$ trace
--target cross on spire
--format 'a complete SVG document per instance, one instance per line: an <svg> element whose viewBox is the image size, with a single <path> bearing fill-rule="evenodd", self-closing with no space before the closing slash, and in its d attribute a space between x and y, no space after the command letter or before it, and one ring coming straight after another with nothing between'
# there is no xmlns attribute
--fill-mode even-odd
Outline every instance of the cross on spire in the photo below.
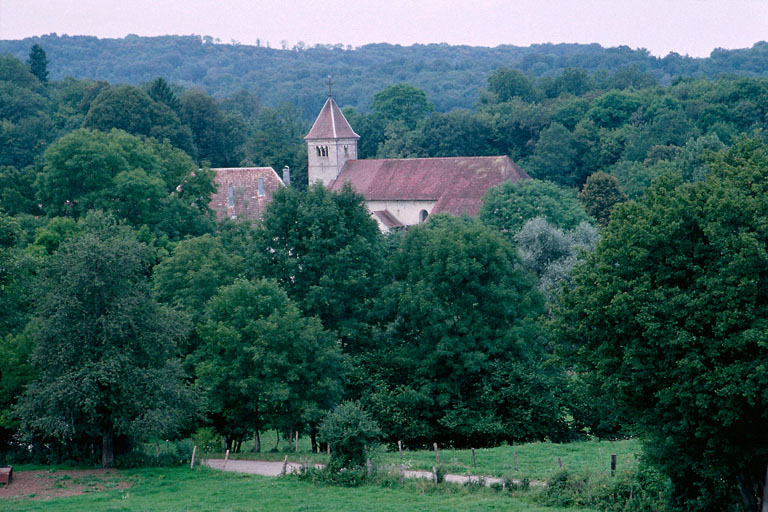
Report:
<svg viewBox="0 0 768 512"><path fill-rule="evenodd" d="M331 91L332 84L331 77L332 76L328 75L328 96L331 97L332 95L332 89Z"/></svg>

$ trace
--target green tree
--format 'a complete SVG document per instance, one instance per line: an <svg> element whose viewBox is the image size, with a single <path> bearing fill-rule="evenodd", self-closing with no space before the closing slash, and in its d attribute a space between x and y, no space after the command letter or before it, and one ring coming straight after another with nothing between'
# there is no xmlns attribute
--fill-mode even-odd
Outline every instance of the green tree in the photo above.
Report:
<svg viewBox="0 0 768 512"><path fill-rule="evenodd" d="M488 91L495 95L498 102L505 102L517 96L524 101L529 102L536 100L536 91L532 83L523 73L518 70L505 67L499 67L488 77Z"/></svg>
<svg viewBox="0 0 768 512"><path fill-rule="evenodd" d="M245 127L234 126L234 120L239 117L225 115L213 98L204 92L196 89L186 91L181 97L180 100L185 117L191 130L199 161L206 161L215 167L228 167L240 165L240 146L245 142Z"/></svg>
<svg viewBox="0 0 768 512"><path fill-rule="evenodd" d="M180 239L187 235L198 235L211 230L213 226L213 218L208 206L210 195L214 189L212 173L199 169L186 154L168 144L139 138L118 130L107 133L89 130L78 130L59 139L46 150L35 187L44 210L49 216L70 216L76 218L95 208L106 210L138 227L145 224L159 236L165 235L172 239Z"/></svg>
<svg viewBox="0 0 768 512"><path fill-rule="evenodd" d="M289 187L275 193L255 234L255 243L259 248L258 268L262 275L276 279L294 301L298 304L305 316L318 316L325 328L336 333L346 349L357 350L357 344L365 341L366 317L370 301L378 292L383 261L383 246L381 233L366 209L362 197L347 186L341 192L332 192L317 183L303 192Z"/></svg>
<svg viewBox="0 0 768 512"><path fill-rule="evenodd" d="M45 52L39 44L33 44L30 50L28 65L29 63L30 72L43 84L48 84L48 60Z"/></svg>
<svg viewBox="0 0 768 512"><path fill-rule="evenodd" d="M227 251L219 238L210 234L179 241L169 256L153 268L153 288L156 296L160 302L174 307L188 316L193 325L201 320L205 305L216 293L219 288L231 284L238 276L247 276L249 270L242 255ZM195 332L190 334L190 338L182 348L185 354L194 350L200 342Z"/></svg>
<svg viewBox="0 0 768 512"><path fill-rule="evenodd" d="M160 102L153 100L148 94L138 87L123 85L103 89L93 101L83 122L83 128L95 129L107 132L113 129L119 129L134 135L152 137L161 142L166 138L176 147L195 157L196 149L190 129L171 108Z"/></svg>
<svg viewBox="0 0 768 512"><path fill-rule="evenodd" d="M434 110L434 105L428 100L425 91L406 83L400 83L388 87L375 95L371 107L374 114L388 123L395 121L402 121L408 129L412 130Z"/></svg>
<svg viewBox="0 0 768 512"><path fill-rule="evenodd" d="M576 161L577 153L574 136L569 130L559 123L553 122L550 126L540 132L539 138L533 152L527 162L531 170L531 175L537 179L548 180L566 186L573 186L578 184L580 180L576 173Z"/></svg>
<svg viewBox="0 0 768 512"><path fill-rule="evenodd" d="M490 444L504 440L539 438L556 432L561 424L558 411L550 409L545 419L528 407L528 400L552 403L542 397L551 391L543 376L537 391L519 399L513 408L510 401L498 402L489 398L496 392L514 385L511 375L527 373L541 356L543 341L535 320L544 312L542 298L522 268L512 245L476 219L437 215L425 224L411 229L391 259L392 283L385 288L374 312L381 325L376 348L365 355L365 371L370 391L361 398L374 410L389 436L398 436L413 443L440 442ZM532 425L524 427L523 414ZM548 421L551 428L540 429Z"/></svg>
<svg viewBox="0 0 768 512"><path fill-rule="evenodd" d="M684 183L679 176L666 176L656 181L638 201L618 206L596 250L574 274L573 287L565 296L558 323L562 343L579 347L579 359L586 371L595 373L637 421L646 439L647 451L672 480L675 505L685 510L726 510L741 497L744 510L760 511L768 457L764 428L768 415L764 391L768 385L766 336L768 248L768 148L756 138L741 138L729 151L718 154L710 163L711 174L704 182Z"/></svg>
<svg viewBox="0 0 768 512"><path fill-rule="evenodd" d="M141 440L174 433L196 413L196 403L190 390L183 384L181 369L175 362L176 342L184 336L187 324L172 310L159 305L151 298L147 276L153 257L152 250L138 241L132 230L100 212L93 212L81 221L80 233L63 244L51 258L37 282L36 323L32 363L40 378L28 386L17 407L23 433L42 443L54 443L69 457L84 458L91 443L102 442L102 466L111 466L114 460L115 438L125 436Z"/></svg>
<svg viewBox="0 0 768 512"><path fill-rule="evenodd" d="M597 172L589 177L577 197L584 207L585 211L602 225L607 225L610 218L611 213L616 205L627 200L627 197L621 189L615 177L603 172Z"/></svg>
<svg viewBox="0 0 768 512"><path fill-rule="evenodd" d="M340 400L345 369L341 353L333 337L324 330L317 319L303 317L294 302L271 280L248 281L240 279L228 286L222 287L206 306L203 322L198 327L203 343L196 356L198 381L208 395L208 405L218 431L227 437L227 448L237 447L246 434L258 431L267 425L277 428L308 428L314 440L318 423L325 412Z"/></svg>
<svg viewBox="0 0 768 512"><path fill-rule="evenodd" d="M530 179L514 182L508 181L489 190L479 211L479 218L488 225L496 228L512 237L520 230L525 222L535 217L543 217L551 224L562 229L570 229L589 219L572 191L547 181Z"/></svg>
<svg viewBox="0 0 768 512"><path fill-rule="evenodd" d="M178 115L180 115L182 111L181 103L180 102L166 81L161 77L159 77L152 82L147 91L150 97L155 101L165 105Z"/></svg>

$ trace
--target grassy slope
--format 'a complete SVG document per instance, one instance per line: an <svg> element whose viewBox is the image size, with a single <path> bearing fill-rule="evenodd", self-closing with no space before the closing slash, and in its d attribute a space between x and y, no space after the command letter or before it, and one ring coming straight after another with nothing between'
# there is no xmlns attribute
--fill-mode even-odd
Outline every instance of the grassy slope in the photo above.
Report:
<svg viewBox="0 0 768 512"><path fill-rule="evenodd" d="M564 510L535 505L522 498L517 498L491 490L468 491L457 486L445 486L436 492L428 482L409 482L405 489L366 486L353 489L319 486L294 480L216 472L205 469L170 468L166 469L129 470L123 472L124 477L135 482L130 489L89 494L46 501L22 500L8 500L0 503L0 508L6 512L36 511L43 509L47 512L79 512L83 510L116 511L151 510L174 511L192 510L201 511L283 511L287 510L316 511L373 511L386 510L391 512L417 510L453 511L476 510L499 510L539 512Z"/></svg>

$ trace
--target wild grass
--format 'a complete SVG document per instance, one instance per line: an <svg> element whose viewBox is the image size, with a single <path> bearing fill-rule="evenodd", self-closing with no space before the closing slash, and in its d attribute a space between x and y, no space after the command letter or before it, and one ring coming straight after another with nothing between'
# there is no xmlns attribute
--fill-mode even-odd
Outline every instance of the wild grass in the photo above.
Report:
<svg viewBox="0 0 768 512"><path fill-rule="evenodd" d="M537 504L525 497L489 489L478 489L449 485L436 486L426 481L408 481L404 487L397 486L367 485L355 488L315 485L292 478L276 478L219 472L205 468L190 469L179 467L119 471L120 477L133 482L131 488L110 490L42 501L31 499L3 499L0 506L5 512L20 512L44 510L48 512L79 512L85 510L112 511L143 511L147 510L168 511L285 511L378 511L385 510L393 512L417 510L454 511L477 510L497 510L541 512L552 512L565 510ZM595 509L581 508L570 508L567 510L587 512Z"/></svg>

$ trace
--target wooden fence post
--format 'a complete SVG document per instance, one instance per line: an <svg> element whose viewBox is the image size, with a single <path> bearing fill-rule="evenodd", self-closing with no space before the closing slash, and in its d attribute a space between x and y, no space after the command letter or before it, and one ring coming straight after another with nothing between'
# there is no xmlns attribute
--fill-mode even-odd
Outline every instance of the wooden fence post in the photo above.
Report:
<svg viewBox="0 0 768 512"><path fill-rule="evenodd" d="M280 476L285 476L286 474L288 458L288 455L286 455L284 459L281 471Z"/></svg>
<svg viewBox="0 0 768 512"><path fill-rule="evenodd" d="M402 463L399 465L399 469L400 481L401 485L404 485L404 465Z"/></svg>
<svg viewBox="0 0 768 512"><path fill-rule="evenodd" d="M230 449L226 450L224 463L222 469L225 469L228 461L229 453L230 455Z"/></svg>
<svg viewBox="0 0 768 512"><path fill-rule="evenodd" d="M475 449L474 448L470 449L472 450L473 466L475 469L477 468L476 459Z"/></svg>
<svg viewBox="0 0 768 512"><path fill-rule="evenodd" d="M562 457L559 457L557 458L559 466L562 471L563 468L563 464L561 458Z"/></svg>
<svg viewBox="0 0 768 512"><path fill-rule="evenodd" d="M436 442L434 442L433 445L436 459L436 463L438 464L440 463L439 459L438 446Z"/></svg>
<svg viewBox="0 0 768 512"><path fill-rule="evenodd" d="M398 440L398 449L401 460L403 456L402 449L402 444L401 440Z"/></svg>
<svg viewBox="0 0 768 512"><path fill-rule="evenodd" d="M616 454L612 454L611 457L611 475L612 477L615 476L617 458Z"/></svg>
<svg viewBox="0 0 768 512"><path fill-rule="evenodd" d="M436 466L433 466L432 471L432 475L434 484L437 485L438 485L438 481L437 470Z"/></svg>
<svg viewBox="0 0 768 512"><path fill-rule="evenodd" d="M518 470L517 461L517 457L516 450L513 450L513 467L516 472Z"/></svg>
<svg viewBox="0 0 768 512"><path fill-rule="evenodd" d="M194 467L196 452L196 444L193 448L193 452L192 454L190 468L193 469Z"/></svg>
<svg viewBox="0 0 768 512"><path fill-rule="evenodd" d="M299 451L299 436L298 429L295 433L295 450L297 454Z"/></svg>
<svg viewBox="0 0 768 512"><path fill-rule="evenodd" d="M367 471L367 476L370 477L372 473L372 465L371 460L372 459L368 458L366 463Z"/></svg>

